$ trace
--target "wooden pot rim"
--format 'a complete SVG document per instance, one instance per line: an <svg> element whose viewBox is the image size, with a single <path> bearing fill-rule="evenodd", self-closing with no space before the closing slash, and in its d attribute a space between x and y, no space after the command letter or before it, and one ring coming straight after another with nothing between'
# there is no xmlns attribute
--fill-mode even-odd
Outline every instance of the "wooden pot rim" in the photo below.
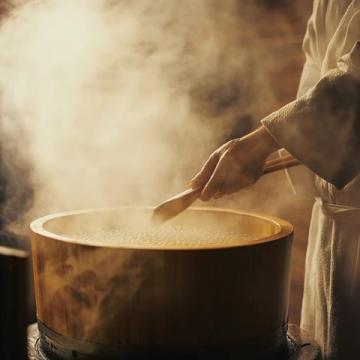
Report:
<svg viewBox="0 0 360 360"><path fill-rule="evenodd" d="M54 240L61 241L76 245L103 248L109 248L129 250L143 250L166 251L194 251L228 249L255 245L280 240L293 234L293 226L288 222L282 219L272 216L255 212L247 212L226 208L202 207L190 207L189 210L196 211L218 213L223 213L256 218L272 224L277 230L274 234L268 236L262 237L257 240L252 240L244 241L238 244L223 245L219 246L207 246L192 248L188 247L180 248L163 247L155 248L157 247L133 246L117 246L107 245L103 246L96 244L89 244L88 242L52 232L46 229L46 224L50 221L58 218L77 215L96 213L102 213L116 211L152 210L154 208L147 206L126 206L122 207L112 207L63 211L43 216L31 222L30 227L32 233L36 235Z"/></svg>

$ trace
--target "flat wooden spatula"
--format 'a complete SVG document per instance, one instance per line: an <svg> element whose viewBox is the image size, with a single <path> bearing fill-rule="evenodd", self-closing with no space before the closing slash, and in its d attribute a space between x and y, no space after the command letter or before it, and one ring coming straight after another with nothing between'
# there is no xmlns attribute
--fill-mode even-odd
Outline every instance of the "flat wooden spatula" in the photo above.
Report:
<svg viewBox="0 0 360 360"><path fill-rule="evenodd" d="M174 217L183 211L187 208L198 199L201 193L202 188L197 189L189 189L174 196L155 207L152 214L152 220L153 224L157 225L161 224L170 219ZM294 159L291 155L287 155L276 159L267 161L265 165L263 174L271 173L282 169L289 168L295 166L300 165L300 162L296 159Z"/></svg>
<svg viewBox="0 0 360 360"><path fill-rule="evenodd" d="M168 199L156 207L153 211L152 218L152 222L157 225L162 223L174 217L183 211L187 208L198 199L201 193L202 188L197 189L188 189Z"/></svg>

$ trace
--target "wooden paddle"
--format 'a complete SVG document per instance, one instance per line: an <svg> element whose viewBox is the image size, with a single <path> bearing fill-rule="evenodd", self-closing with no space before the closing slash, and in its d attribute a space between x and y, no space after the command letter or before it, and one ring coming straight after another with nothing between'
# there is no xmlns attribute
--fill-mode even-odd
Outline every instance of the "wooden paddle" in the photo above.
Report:
<svg viewBox="0 0 360 360"><path fill-rule="evenodd" d="M170 219L174 217L183 211L187 208L198 199L201 193L202 187L197 189L188 189L180 193L179 193L163 202L154 208L152 216L152 222L157 225L161 224ZM299 161L290 155L287 155L276 159L270 160L265 163L263 174L268 174L283 169L289 168L295 166L300 165Z"/></svg>

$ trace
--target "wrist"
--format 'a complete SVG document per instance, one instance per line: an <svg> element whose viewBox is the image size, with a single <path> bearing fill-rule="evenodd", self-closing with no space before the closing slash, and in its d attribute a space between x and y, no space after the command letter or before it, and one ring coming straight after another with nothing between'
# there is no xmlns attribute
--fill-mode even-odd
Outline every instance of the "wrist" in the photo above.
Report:
<svg viewBox="0 0 360 360"><path fill-rule="evenodd" d="M275 140L271 135L267 129L262 125L252 133L251 134L256 142L257 145L263 153L266 158L268 156L272 153L280 149L281 147Z"/></svg>
<svg viewBox="0 0 360 360"><path fill-rule="evenodd" d="M265 126L261 125L259 132L260 131L261 131L264 143L270 153L274 152L280 149L281 147L274 138L271 134L266 128Z"/></svg>

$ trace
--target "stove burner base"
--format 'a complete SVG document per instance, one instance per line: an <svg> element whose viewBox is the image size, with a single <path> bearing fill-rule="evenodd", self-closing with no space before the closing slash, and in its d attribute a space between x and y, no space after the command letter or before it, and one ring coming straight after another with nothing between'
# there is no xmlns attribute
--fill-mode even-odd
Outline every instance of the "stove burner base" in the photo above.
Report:
<svg viewBox="0 0 360 360"><path fill-rule="evenodd" d="M288 330L287 338L288 338L289 355L283 357L279 357L278 359L297 360L321 360L321 353L318 346L305 332L295 325L290 324ZM44 352L42 348L37 324L31 324L28 329L28 360L62 360L59 357L53 358L48 357ZM223 358L222 356L218 357L211 356L207 357L203 356L201 357L197 357L198 360L206 358ZM149 354L143 358L150 359L158 359L158 356L152 356ZM127 356L123 358L129 359L129 357ZM170 357L164 357L168 359Z"/></svg>

